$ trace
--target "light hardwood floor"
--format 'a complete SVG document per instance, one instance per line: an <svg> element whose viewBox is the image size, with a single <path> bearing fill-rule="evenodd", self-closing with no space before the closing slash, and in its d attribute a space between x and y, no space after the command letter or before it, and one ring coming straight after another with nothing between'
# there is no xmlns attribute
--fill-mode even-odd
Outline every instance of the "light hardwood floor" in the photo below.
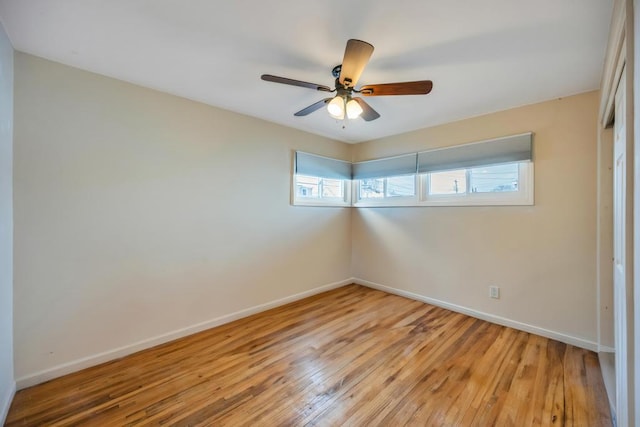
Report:
<svg viewBox="0 0 640 427"><path fill-rule="evenodd" d="M350 285L231 323L18 392L8 415L7 426L76 425L117 426L133 425L290 426L316 425L321 426L527 426L532 425L611 426L606 395L595 353L527 333L485 322L426 304L355 285Z"/></svg>

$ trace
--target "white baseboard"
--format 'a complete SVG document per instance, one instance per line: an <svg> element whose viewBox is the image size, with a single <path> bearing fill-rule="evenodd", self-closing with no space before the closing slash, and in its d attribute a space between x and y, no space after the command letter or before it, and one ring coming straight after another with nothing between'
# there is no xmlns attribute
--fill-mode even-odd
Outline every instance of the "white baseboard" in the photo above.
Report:
<svg viewBox="0 0 640 427"><path fill-rule="evenodd" d="M599 345L598 349L598 353L615 353L615 348L607 346L601 345Z"/></svg>
<svg viewBox="0 0 640 427"><path fill-rule="evenodd" d="M14 380L5 394L0 402L0 425L4 425L10 408L12 402L15 395L16 389L16 383Z"/></svg>
<svg viewBox="0 0 640 427"><path fill-rule="evenodd" d="M16 382L18 390L42 383L55 378L103 363L123 357L139 351L143 350L181 338L255 314L292 302L353 283L354 279L351 278L328 284L306 291L225 315L184 328L104 352L79 359L44 370L18 378Z"/></svg>
<svg viewBox="0 0 640 427"><path fill-rule="evenodd" d="M441 307L456 312L493 323L538 335L589 350L596 352L598 351L598 346L596 342L590 341L524 323L487 313L439 300L403 290L379 284L362 279L357 278L353 278L354 283L419 301Z"/></svg>
<svg viewBox="0 0 640 427"><path fill-rule="evenodd" d="M494 315L399 289L356 278L350 278L322 286L303 292L222 316L184 328L104 352L79 359L18 378L15 383L13 392L9 398L6 408L2 407L7 413L16 388L20 390L74 372L122 357L171 341L255 314L295 301L353 283L434 305L470 316L498 324L549 338L593 351L598 351L597 343Z"/></svg>

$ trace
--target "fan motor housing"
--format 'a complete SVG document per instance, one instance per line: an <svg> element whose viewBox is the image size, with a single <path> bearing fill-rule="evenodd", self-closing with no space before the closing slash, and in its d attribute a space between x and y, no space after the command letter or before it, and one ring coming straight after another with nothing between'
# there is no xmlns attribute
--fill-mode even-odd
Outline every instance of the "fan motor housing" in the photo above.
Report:
<svg viewBox="0 0 640 427"><path fill-rule="evenodd" d="M338 79L336 79L336 96L349 97L350 97L353 91L353 88L341 85Z"/></svg>

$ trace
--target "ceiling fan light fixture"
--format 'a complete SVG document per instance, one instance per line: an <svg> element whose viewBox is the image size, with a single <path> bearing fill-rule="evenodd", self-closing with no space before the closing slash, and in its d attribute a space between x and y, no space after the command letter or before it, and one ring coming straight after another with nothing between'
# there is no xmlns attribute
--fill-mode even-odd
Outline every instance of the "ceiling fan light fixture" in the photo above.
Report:
<svg viewBox="0 0 640 427"><path fill-rule="evenodd" d="M335 96L327 105L327 109L331 117L341 120L344 119L345 108L345 104L344 99L340 96Z"/></svg>
<svg viewBox="0 0 640 427"><path fill-rule="evenodd" d="M353 119L360 117L367 122L378 119L380 115L362 97L396 95L425 95L431 92L434 83L429 80L377 84L360 86L360 91L356 89L358 81L374 50L373 45L364 41L355 39L348 39L342 62L332 69L332 75L335 79L335 88L331 90L329 86L267 74L260 75L262 80L277 83L306 88L329 93L335 93L335 96L326 97L294 113L296 117L306 116L326 106L330 116L336 120ZM352 98L354 94L359 96Z"/></svg>
<svg viewBox="0 0 640 427"><path fill-rule="evenodd" d="M358 117L362 114L363 110L359 103L354 99L350 99L346 104L346 109L347 117L350 119L354 119Z"/></svg>

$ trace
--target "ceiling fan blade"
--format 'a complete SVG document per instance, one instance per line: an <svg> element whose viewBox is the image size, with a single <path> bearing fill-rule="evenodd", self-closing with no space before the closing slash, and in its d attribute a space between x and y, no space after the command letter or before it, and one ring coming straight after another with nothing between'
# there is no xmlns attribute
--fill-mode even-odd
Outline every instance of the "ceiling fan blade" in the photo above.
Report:
<svg viewBox="0 0 640 427"><path fill-rule="evenodd" d="M366 121L371 121L376 119L380 117L380 114L376 111L367 103L361 98L352 98L360 105L363 110L363 111L360 116L361 117Z"/></svg>
<svg viewBox="0 0 640 427"><path fill-rule="evenodd" d="M400 95L414 95L427 94L431 92L433 85L432 81L428 80L421 81L381 84L367 85L363 86L359 91L361 95L366 96Z"/></svg>
<svg viewBox="0 0 640 427"><path fill-rule="evenodd" d="M286 84L296 86L309 88L320 91L332 92L333 90L327 86L291 79L272 75L267 74L263 74L261 77L262 80L278 83Z"/></svg>
<svg viewBox="0 0 640 427"><path fill-rule="evenodd" d="M374 48L371 44L357 39L349 39L347 43L341 67L339 82L343 85L351 87L355 86L370 58L373 52Z"/></svg>
<svg viewBox="0 0 640 427"><path fill-rule="evenodd" d="M319 101L295 113L294 116L305 116L321 108L334 98L326 98L324 99Z"/></svg>

